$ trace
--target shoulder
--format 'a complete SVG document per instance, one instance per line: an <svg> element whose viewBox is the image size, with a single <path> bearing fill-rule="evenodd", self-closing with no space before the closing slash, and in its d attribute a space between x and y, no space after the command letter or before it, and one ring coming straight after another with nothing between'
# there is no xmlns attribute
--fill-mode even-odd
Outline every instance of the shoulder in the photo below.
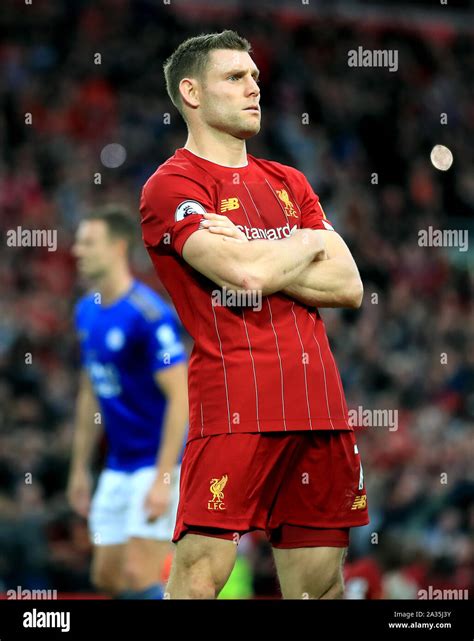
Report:
<svg viewBox="0 0 474 641"><path fill-rule="evenodd" d="M158 322L164 322L173 317L173 313L170 305L166 302L152 289L143 283L138 282L127 298L127 302L137 315L141 319L146 323L156 324Z"/></svg>
<svg viewBox="0 0 474 641"><path fill-rule="evenodd" d="M77 320L84 317L87 314L88 310L92 309L93 304L95 307L94 296L94 292L89 292L83 296L75 303L74 310L74 315Z"/></svg>
<svg viewBox="0 0 474 641"><path fill-rule="evenodd" d="M307 180L303 173L294 167L270 160L259 158L249 155L249 156L254 166L258 168L280 180L287 180L293 183L301 184L308 181Z"/></svg>
<svg viewBox="0 0 474 641"><path fill-rule="evenodd" d="M181 192L189 192L189 190L206 191L207 184L209 181L209 176L188 158L178 150L175 154L159 167L148 179L143 186L142 197L153 200L157 198L161 198Z"/></svg>

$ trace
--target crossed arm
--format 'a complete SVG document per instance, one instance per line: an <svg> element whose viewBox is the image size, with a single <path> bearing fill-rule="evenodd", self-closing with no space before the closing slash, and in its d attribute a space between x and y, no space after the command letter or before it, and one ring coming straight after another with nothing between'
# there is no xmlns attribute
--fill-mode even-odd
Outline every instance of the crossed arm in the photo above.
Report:
<svg viewBox="0 0 474 641"><path fill-rule="evenodd" d="M309 306L320 307L336 307L357 308L361 306L363 295L363 287L357 267L349 249L340 235L333 231L319 230L315 232L323 237L325 244L326 256L315 260L295 278L293 282L282 290L287 295Z"/></svg>
<svg viewBox="0 0 474 641"><path fill-rule="evenodd" d="M341 307L358 308L362 301L363 289L357 267L346 244L336 232L323 230L301 229L283 240L257 240L249 242L246 237L227 217L216 214L206 214L205 228L191 235L183 246L183 257L191 266L217 284L235 290L259 290L264 295L280 292L308 306L323 307Z"/></svg>

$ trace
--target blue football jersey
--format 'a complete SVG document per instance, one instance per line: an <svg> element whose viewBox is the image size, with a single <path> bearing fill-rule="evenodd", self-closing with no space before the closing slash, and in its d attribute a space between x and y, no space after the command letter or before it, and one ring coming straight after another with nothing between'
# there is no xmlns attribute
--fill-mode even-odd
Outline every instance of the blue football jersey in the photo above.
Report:
<svg viewBox="0 0 474 641"><path fill-rule="evenodd" d="M107 467L114 470L133 471L141 467L155 464L161 437L166 405L166 399L154 380L154 372L187 360L186 353L180 338L180 325L174 310L151 289L138 281L134 281L129 291L118 300L107 306L101 304L97 294L91 293L80 299L75 308L75 320L81 347L81 361L89 376L100 407L108 444Z"/></svg>

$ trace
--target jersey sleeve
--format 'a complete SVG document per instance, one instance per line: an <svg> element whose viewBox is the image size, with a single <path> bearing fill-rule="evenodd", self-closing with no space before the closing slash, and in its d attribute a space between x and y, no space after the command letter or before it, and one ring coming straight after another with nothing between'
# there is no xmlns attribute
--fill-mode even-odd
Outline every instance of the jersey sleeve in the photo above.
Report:
<svg viewBox="0 0 474 641"><path fill-rule="evenodd" d="M210 196L205 187L189 177L177 174L164 174L156 173L148 180L142 191L140 207L143 240L147 248L169 247L181 256L183 247L189 236L200 228L204 213L214 213L215 209Z"/></svg>
<svg viewBox="0 0 474 641"><path fill-rule="evenodd" d="M178 324L171 313L167 313L156 320L150 321L146 321L145 336L146 349L151 367L153 373L187 360L185 348L180 338L180 334Z"/></svg>
<svg viewBox="0 0 474 641"><path fill-rule="evenodd" d="M84 364L84 356L83 343L85 336L85 330L82 311L83 307L83 301L79 300L76 304L73 311L73 321L76 333L77 341L78 345L79 359L80 365L83 366Z"/></svg>
<svg viewBox="0 0 474 641"><path fill-rule="evenodd" d="M293 179L295 183L299 199L299 205L301 212L301 228L320 229L324 229L334 231L333 226L327 218L317 195L313 190L307 179L301 172L294 170Z"/></svg>

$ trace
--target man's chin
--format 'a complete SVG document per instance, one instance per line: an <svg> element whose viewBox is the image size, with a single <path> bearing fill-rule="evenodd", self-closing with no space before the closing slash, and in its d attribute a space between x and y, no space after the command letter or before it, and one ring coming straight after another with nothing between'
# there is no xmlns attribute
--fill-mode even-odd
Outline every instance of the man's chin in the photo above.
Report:
<svg viewBox="0 0 474 641"><path fill-rule="evenodd" d="M84 281L89 284L91 284L95 282L96 281L100 280L103 275L103 272L83 270L78 271L80 279Z"/></svg>
<svg viewBox="0 0 474 641"><path fill-rule="evenodd" d="M260 123L259 123L253 127L248 127L248 126L240 130L238 134L237 133L237 137L241 139L246 140L258 134L260 130Z"/></svg>

